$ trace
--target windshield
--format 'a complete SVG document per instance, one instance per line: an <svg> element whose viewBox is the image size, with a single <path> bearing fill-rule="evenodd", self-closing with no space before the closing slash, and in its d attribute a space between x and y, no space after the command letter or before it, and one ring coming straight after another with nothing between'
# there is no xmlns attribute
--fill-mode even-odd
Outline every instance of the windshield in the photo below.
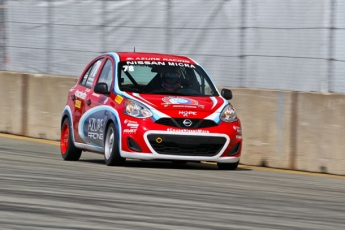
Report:
<svg viewBox="0 0 345 230"><path fill-rule="evenodd" d="M126 61L119 63L118 73L119 85L120 90L129 92L133 92L151 94L170 94L196 96L218 96L218 94L210 79L200 66L185 63L140 61Z"/></svg>

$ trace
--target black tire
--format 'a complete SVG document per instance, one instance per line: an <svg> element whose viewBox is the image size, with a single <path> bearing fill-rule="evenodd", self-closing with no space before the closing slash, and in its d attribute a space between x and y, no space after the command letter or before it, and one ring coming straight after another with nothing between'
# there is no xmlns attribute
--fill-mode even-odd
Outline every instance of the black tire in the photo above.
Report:
<svg viewBox="0 0 345 230"><path fill-rule="evenodd" d="M104 150L105 150L104 154L104 158L106 165L111 166L121 166L125 164L126 158L121 157L119 150L118 139L115 127L113 123L110 123L108 127L107 128L104 145Z"/></svg>
<svg viewBox="0 0 345 230"><path fill-rule="evenodd" d="M63 122L61 127L60 146L60 150L62 158L67 161L75 161L79 160L82 152L81 150L76 148L72 140L72 137L71 132L72 132L70 123L68 118L65 118Z"/></svg>
<svg viewBox="0 0 345 230"><path fill-rule="evenodd" d="M239 162L235 162L237 163L217 163L218 168L221 170L236 170L238 166Z"/></svg>

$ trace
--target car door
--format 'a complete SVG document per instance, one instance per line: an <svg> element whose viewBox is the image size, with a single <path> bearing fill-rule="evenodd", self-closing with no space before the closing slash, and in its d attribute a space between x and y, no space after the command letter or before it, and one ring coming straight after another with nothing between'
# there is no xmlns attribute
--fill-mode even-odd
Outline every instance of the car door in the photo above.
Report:
<svg viewBox="0 0 345 230"><path fill-rule="evenodd" d="M83 135L79 135L82 133L79 131L80 127L80 120L83 115L88 109L90 101L88 100L88 96L92 90L91 90L100 68L105 58L102 57L95 60L88 66L81 79L79 83L74 90L74 94L72 97L74 101L73 116L74 137L76 142L81 143L86 143L86 137Z"/></svg>
<svg viewBox="0 0 345 230"><path fill-rule="evenodd" d="M98 83L103 82L107 84L109 91L111 88L113 83L114 73L114 64L111 58L107 58L102 65L99 73L95 82L92 87L90 92L87 93L86 98L86 102L85 111L80 122L81 126L83 130L79 130L80 134L85 137L85 142L91 145L101 151L103 150L105 125L107 118L106 110L100 106L104 105L110 96L108 95L99 94L94 92L94 86Z"/></svg>

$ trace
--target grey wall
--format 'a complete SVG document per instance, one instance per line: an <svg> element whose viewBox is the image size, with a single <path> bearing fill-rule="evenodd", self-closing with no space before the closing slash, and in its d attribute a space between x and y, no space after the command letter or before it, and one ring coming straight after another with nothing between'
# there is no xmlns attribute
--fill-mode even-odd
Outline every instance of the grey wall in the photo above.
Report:
<svg viewBox="0 0 345 230"><path fill-rule="evenodd" d="M237 113L241 120L243 140L241 163L249 165L265 165L269 167L345 175L345 157L344 153L345 119L344 113L345 103L345 94L332 94L251 89L232 88L234 97L230 102L235 106ZM0 129L0 133L2 132L44 139L59 140L60 136L61 114L67 100L67 92L76 82L77 78L42 74L26 74L15 72L0 71Z"/></svg>

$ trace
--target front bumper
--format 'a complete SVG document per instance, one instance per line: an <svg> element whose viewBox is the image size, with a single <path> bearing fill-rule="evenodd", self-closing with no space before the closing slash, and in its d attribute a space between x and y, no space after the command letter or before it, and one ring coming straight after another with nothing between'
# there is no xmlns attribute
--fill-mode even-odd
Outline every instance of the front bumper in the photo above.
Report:
<svg viewBox="0 0 345 230"><path fill-rule="evenodd" d="M204 129L183 129L173 128L161 125L154 124L150 124L150 126L142 125L139 126L135 134L124 134L122 137L122 142L121 157L146 160L173 160L196 161L208 161L228 163L234 163L239 161L242 147L242 134L237 132L240 128L240 120L233 123L224 123L216 127ZM135 151L128 147L128 143L126 139L130 138L136 142L142 151ZM155 130L149 130L143 127L151 127Z"/></svg>

